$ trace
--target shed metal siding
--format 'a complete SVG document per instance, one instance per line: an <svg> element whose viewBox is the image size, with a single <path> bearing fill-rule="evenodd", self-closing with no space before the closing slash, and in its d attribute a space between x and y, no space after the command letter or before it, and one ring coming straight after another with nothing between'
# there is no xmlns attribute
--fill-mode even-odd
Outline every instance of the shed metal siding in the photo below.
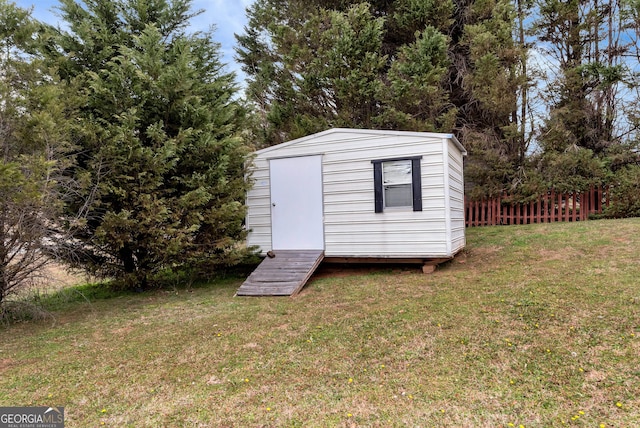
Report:
<svg viewBox="0 0 640 428"><path fill-rule="evenodd" d="M271 212L270 191L269 168L268 161L260 157L254 157L253 162L252 173L251 177L253 184L247 195L247 208L246 227L250 231L247 240L248 246L256 246L260 247L263 253L271 249Z"/></svg>
<svg viewBox="0 0 640 428"><path fill-rule="evenodd" d="M271 248L270 205L268 159L323 154L323 177L325 248L325 257L446 257L450 255L451 243L447 244L447 218L452 217L457 222L451 226L452 235L459 241L458 216L465 213L458 204L462 189L458 171L461 167L461 161L449 175L449 179L445 180L446 171L451 170L445 162L456 158L462 147L449 140L449 160L443 157L443 134L411 133L336 129L258 151L254 160L253 179L255 184L248 194L247 227L251 229L247 244L260 246L263 253ZM374 213L373 159L412 157L421 155L421 170L423 211L414 212L411 208L388 209L381 213ZM449 181L450 188L459 187L456 191L450 189L451 201L445 199L445 181ZM462 217L462 242L464 242L464 218ZM451 213L447 213L447 205L455 206ZM454 248L460 243L453 243Z"/></svg>
<svg viewBox="0 0 640 428"><path fill-rule="evenodd" d="M451 235L452 255L463 249L466 243L465 237L464 196L463 167L463 157L459 150L457 150L453 143L449 141L448 159L449 171L449 191L451 215L450 221L451 229Z"/></svg>

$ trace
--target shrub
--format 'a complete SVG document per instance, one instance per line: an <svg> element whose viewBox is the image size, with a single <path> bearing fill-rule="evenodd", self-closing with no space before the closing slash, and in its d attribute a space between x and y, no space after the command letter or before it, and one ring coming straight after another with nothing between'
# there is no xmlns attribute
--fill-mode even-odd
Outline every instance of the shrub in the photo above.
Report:
<svg viewBox="0 0 640 428"><path fill-rule="evenodd" d="M611 201L610 206L606 209L605 214L608 217L624 218L625 217L640 217L640 184L640 165L629 165L620 169L614 174L611 189Z"/></svg>

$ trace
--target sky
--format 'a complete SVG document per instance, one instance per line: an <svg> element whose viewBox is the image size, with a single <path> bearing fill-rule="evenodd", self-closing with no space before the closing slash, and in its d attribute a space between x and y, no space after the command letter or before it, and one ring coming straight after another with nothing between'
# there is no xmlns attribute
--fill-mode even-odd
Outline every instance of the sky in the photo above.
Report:
<svg viewBox="0 0 640 428"><path fill-rule="evenodd" d="M227 70L235 72L237 76L237 82L243 87L244 76L240 69L240 65L234 61L234 47L236 43L234 33L242 33L247 20L245 10L255 0L193 0L192 5L193 10L205 10L202 14L192 20L191 30L195 31L202 30L208 30L211 26L215 26L214 39L221 44L222 61L227 65ZM12 0L17 6L27 9L33 7L32 17L53 25L59 23L54 9L59 5L58 0Z"/></svg>

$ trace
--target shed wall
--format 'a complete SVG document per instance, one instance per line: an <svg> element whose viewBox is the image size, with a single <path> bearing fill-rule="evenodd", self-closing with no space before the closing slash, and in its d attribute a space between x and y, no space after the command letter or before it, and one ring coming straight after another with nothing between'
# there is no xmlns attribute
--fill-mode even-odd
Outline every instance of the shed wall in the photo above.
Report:
<svg viewBox="0 0 640 428"><path fill-rule="evenodd" d="M452 141L448 141L448 163L449 185L450 211L451 243L451 250L453 255L465 247L466 243L465 234L464 192L463 169L463 156L455 146Z"/></svg>
<svg viewBox="0 0 640 428"><path fill-rule="evenodd" d="M445 171L449 170L443 155L443 140L441 136L384 134L379 132L375 133L338 132L320 134L296 143L272 147L259 153L254 160L253 180L255 184L249 192L247 200L248 208L247 225L251 230L248 240L248 245L259 245L264 253L271 248L269 177L269 158L276 158L323 154L323 179L325 246L325 257L448 257L451 244L447 245L447 218L456 219L449 233L456 238L455 247L464 243L464 216L461 179L462 163L457 161L456 153L460 153L456 146L451 149L448 161L455 164L455 170L449 172L450 202L445 201ZM409 208L387 209L382 213L374 213L374 189L372 160L380 159L410 157L421 155L421 167L423 211L415 212ZM451 213L447 215L447 205L451 205Z"/></svg>

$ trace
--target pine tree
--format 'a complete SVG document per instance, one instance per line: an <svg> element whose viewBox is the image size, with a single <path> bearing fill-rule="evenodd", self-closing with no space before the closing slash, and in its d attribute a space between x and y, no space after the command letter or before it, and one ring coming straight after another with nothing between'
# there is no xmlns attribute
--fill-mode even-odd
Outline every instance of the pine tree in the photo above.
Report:
<svg viewBox="0 0 640 428"><path fill-rule="evenodd" d="M548 102L548 115L544 120L540 130L539 143L543 151L536 159L539 172L547 183L569 190L582 190L593 184L600 184L606 176L626 164L639 162L633 143L637 128L633 118L634 105L637 101L637 95L628 92L626 88L638 88L637 76L628 58L638 54L637 31L632 24L632 3L595 0L540 0L538 4L539 17L532 30L554 65L554 78L548 75L544 95Z"/></svg>
<svg viewBox="0 0 640 428"><path fill-rule="evenodd" d="M325 0L259 0L248 9L249 23L243 34L238 36L238 58L249 78L247 94L259 120L256 137L265 146L336 126L423 131L455 132L471 152L467 180L483 192L496 192L510 184L515 171L523 164L526 147L519 123L518 98L522 86L528 84L522 64L526 60L525 47L514 42L516 11L509 1L440 1L406 0L369 2Z"/></svg>
<svg viewBox="0 0 640 428"><path fill-rule="evenodd" d="M70 28L49 39L46 51L50 62L58 67L62 78L81 89L85 105L80 114L75 132L78 165L72 173L75 178L88 184L84 193L76 195L69 208L74 211L85 205L87 217L75 242L82 256L71 261L99 275L121 278L128 287L150 287L156 273L167 268L190 268L231 262L238 251L237 241L243 238L244 196L248 183L245 178L244 159L247 151L239 135L243 111L233 97L236 91L233 75L224 72L219 57L219 45L214 42L210 33L187 34L185 30L192 16L189 0L100 0L81 2L63 0L60 13Z"/></svg>
<svg viewBox="0 0 640 428"><path fill-rule="evenodd" d="M524 164L526 148L526 135L521 129L521 123L527 116L518 112L519 95L528 82L524 67L526 63L526 46L515 41L517 13L512 2L508 0L472 1L458 0L453 19L449 54L452 59L447 81L450 86L451 99L458 109L456 129L460 139L470 152L465 167L466 190L470 197L495 194L512 187Z"/></svg>

